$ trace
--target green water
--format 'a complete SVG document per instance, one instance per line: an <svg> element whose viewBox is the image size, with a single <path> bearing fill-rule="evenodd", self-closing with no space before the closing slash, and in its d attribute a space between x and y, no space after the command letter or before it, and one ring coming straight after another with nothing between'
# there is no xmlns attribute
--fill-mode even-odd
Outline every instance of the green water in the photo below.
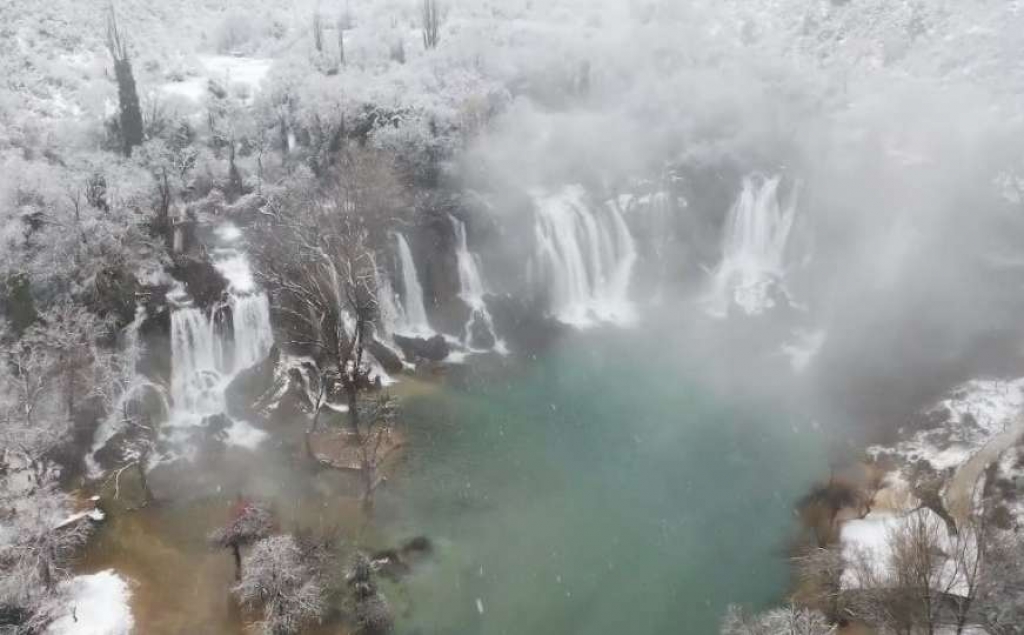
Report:
<svg viewBox="0 0 1024 635"><path fill-rule="evenodd" d="M784 550L796 529L792 504L826 470L824 442L775 399L738 388L734 392L708 380L702 363L665 342L638 343L630 332L590 333L577 337L544 358L504 371L470 374L466 381L434 394L406 400L404 409L411 439L409 461L387 498L395 497L398 530L431 535L438 544L437 555L409 578L402 604L409 607L400 624L400 633L426 635L713 634L726 604L735 602L758 606L780 600L789 582Z"/></svg>

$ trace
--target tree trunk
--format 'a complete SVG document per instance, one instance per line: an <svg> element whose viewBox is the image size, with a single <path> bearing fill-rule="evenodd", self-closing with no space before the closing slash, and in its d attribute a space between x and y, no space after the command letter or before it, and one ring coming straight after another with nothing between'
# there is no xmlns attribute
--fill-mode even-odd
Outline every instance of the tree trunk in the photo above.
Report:
<svg viewBox="0 0 1024 635"><path fill-rule="evenodd" d="M140 486L142 490L144 505L149 505L153 500L153 495L149 485L145 467L145 455L136 462L136 464L139 475Z"/></svg>
<svg viewBox="0 0 1024 635"><path fill-rule="evenodd" d="M235 577L236 581L240 581L242 572L242 562L240 550L240 546L236 543L232 543L231 548L235 563Z"/></svg>

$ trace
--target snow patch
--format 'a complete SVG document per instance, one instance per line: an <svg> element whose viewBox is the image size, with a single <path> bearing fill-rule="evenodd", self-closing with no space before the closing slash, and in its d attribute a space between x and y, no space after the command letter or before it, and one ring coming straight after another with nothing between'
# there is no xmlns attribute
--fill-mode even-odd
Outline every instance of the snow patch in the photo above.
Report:
<svg viewBox="0 0 1024 635"><path fill-rule="evenodd" d="M201 74L182 81L165 83L160 86L161 92L177 95L195 102L201 102L208 89L211 80L221 83L226 86L241 85L251 94L257 91L269 71L272 61L268 59L225 56L207 56L198 57L202 70Z"/></svg>
<svg viewBox="0 0 1024 635"><path fill-rule="evenodd" d="M46 631L47 635L129 635L133 630L134 622L129 603L131 595L128 582L112 570L107 570L94 574L77 576L61 584L61 589L68 594L67 612L52 623Z"/></svg>
<svg viewBox="0 0 1024 635"><path fill-rule="evenodd" d="M943 413L948 414L941 425L917 432L909 440L898 443L893 447L875 446L869 449L869 454L874 456L891 451L910 464L925 460L938 471L958 467L982 447L993 437L1007 429L1024 407L1024 377L1012 380L974 380L964 383L950 392L948 396L923 414L927 416L937 416Z"/></svg>
<svg viewBox="0 0 1024 635"><path fill-rule="evenodd" d="M936 589L956 595L966 595L970 587L967 572L973 570L973 560L977 557L974 539L969 528L961 528L961 538L951 535L945 522L934 512L925 507L905 514L874 512L862 519L849 520L842 525L840 539L844 558L848 562L865 562L865 571L873 580L862 580L857 567L845 567L841 581L843 588L850 589L860 588L879 581L885 584L892 576L892 547L894 535L923 526L942 554L953 554L962 553L962 558L945 558L936 569L932 582Z"/></svg>
<svg viewBox="0 0 1024 635"><path fill-rule="evenodd" d="M255 450L269 435L265 432L256 428L247 422L236 420L232 424L226 431L226 443L232 446Z"/></svg>

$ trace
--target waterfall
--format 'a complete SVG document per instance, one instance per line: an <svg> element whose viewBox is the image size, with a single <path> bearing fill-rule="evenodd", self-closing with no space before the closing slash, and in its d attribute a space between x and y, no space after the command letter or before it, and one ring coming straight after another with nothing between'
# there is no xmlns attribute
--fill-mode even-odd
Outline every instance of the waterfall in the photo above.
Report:
<svg viewBox="0 0 1024 635"><path fill-rule="evenodd" d="M582 326L594 321L629 322L634 314L628 292L633 267L637 257L634 240L617 205L610 203L595 210L587 204L585 192L581 186L568 186L554 196L535 192L536 215L534 228L536 244L531 269L534 284L538 285L547 300L550 312L561 321Z"/></svg>
<svg viewBox="0 0 1024 635"><path fill-rule="evenodd" d="M779 204L778 191L781 181L780 177L765 178L749 176L744 179L741 192L729 212L724 233L721 262L713 274L710 307L712 313L719 316L727 314L730 305L734 304L750 316L760 314L776 305L776 296L781 295L788 303L788 293L784 285L786 248L794 222L796 210L796 194L792 195L785 206Z"/></svg>
<svg viewBox="0 0 1024 635"><path fill-rule="evenodd" d="M214 317L191 305L173 310L171 317L171 346L172 352L171 397L174 414L182 417L173 417L176 423L199 423L196 418L223 412L223 376L225 369L223 354L223 342L216 331Z"/></svg>
<svg viewBox="0 0 1024 635"><path fill-rule="evenodd" d="M426 336L432 335L433 331L429 324L424 305L423 292L410 248L404 236L397 232L396 236L403 288L401 310L400 330L404 333Z"/></svg>
<svg viewBox="0 0 1024 635"><path fill-rule="evenodd" d="M232 327L234 339L232 371L238 372L256 364L265 358L272 348L274 340L270 321L269 302L265 293L252 293L243 296L232 295L230 299L232 314Z"/></svg>
<svg viewBox="0 0 1024 635"><path fill-rule="evenodd" d="M207 312L195 307L187 297L171 312L171 385L170 392L172 408L170 423L175 426L199 425L205 417L225 413L225 389L238 374L265 359L274 343L268 296L257 289L248 259L234 244L241 234L233 225L225 224L215 232L222 242L215 252L214 266L229 284L227 305L231 314L231 328L227 329L218 321L223 305Z"/></svg>
<svg viewBox="0 0 1024 635"><path fill-rule="evenodd" d="M142 375L137 374L136 368L140 360L143 349L139 338L139 332L147 317L146 309L141 305L136 308L135 318L123 331L120 347L123 355L115 374L115 382L123 388L110 411L101 421L94 434L90 451L85 457L85 463L90 476L96 477L101 474L101 470L95 459L95 454L104 448L109 441L124 428L124 415L131 408L134 401L147 392L157 396L165 416L170 410L166 389Z"/></svg>
<svg viewBox="0 0 1024 635"><path fill-rule="evenodd" d="M232 317L231 341L226 332L216 324L217 310L207 313L193 306L185 306L175 309L171 316L171 345L172 353L171 400L175 413L183 415L188 419L222 413L224 405L223 391L238 373L262 361L270 351L273 341L267 296L261 292L242 295L231 295L229 301Z"/></svg>
<svg viewBox="0 0 1024 635"><path fill-rule="evenodd" d="M497 339L492 318L484 300L486 291L480 271L478 256L469 250L465 224L453 216L449 215L456 241L456 254L460 291L459 296L469 307L470 315L464 328L463 343L472 348L503 350L504 344ZM483 345L478 341L483 339Z"/></svg>
<svg viewBox="0 0 1024 635"><path fill-rule="evenodd" d="M399 299L393 288L389 277L385 272L383 276L381 270L375 266L374 271L375 286L377 293L379 312L378 324L382 335L389 340L402 327L403 313L402 309L399 305Z"/></svg>

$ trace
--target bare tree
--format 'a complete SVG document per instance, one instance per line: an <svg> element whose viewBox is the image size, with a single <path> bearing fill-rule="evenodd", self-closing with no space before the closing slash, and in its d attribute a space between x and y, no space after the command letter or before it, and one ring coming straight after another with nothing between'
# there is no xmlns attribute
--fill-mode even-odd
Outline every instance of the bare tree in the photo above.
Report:
<svg viewBox="0 0 1024 635"><path fill-rule="evenodd" d="M218 547L231 549L234 558L236 579L242 580L242 562L241 549L245 546L252 544L268 536L273 528L272 518L269 510L255 503L240 498L232 509L230 518L227 524L211 533L208 538L211 543Z"/></svg>
<svg viewBox="0 0 1024 635"><path fill-rule="evenodd" d="M944 520L930 510L919 509L908 514L889 530L887 538L887 558L883 564L876 554L864 554L848 564L856 581L856 592L850 592L850 611L860 619L870 624L898 634L925 633L931 635L945 628L952 628L959 633L968 626L973 614L972 608L982 587L982 564L979 528L965 526L953 534Z"/></svg>
<svg viewBox="0 0 1024 635"><path fill-rule="evenodd" d="M59 582L68 577L73 556L83 546L91 531L91 525L84 514L74 515L71 497L58 489L55 469L47 470L42 478L26 479L22 466L16 461L6 462L0 473L0 523L5 529L0 535L0 616L9 623L24 627L24 632L39 632L48 620Z"/></svg>
<svg viewBox="0 0 1024 635"><path fill-rule="evenodd" d="M380 473L380 467L395 445L392 437L397 414L397 402L387 394L380 396L368 406L368 412L356 424L356 443L359 455L362 489L361 496L364 508L371 509L373 505L374 495L378 487L383 481L383 477Z"/></svg>
<svg viewBox="0 0 1024 635"><path fill-rule="evenodd" d="M822 611L830 621L837 622L846 617L842 578L845 562L838 546L831 546L826 548L813 547L805 553L794 558L793 560L801 588L808 589L805 603Z"/></svg>
<svg viewBox="0 0 1024 635"><path fill-rule="evenodd" d="M262 618L256 625L259 632L269 635L288 635L299 632L305 627L320 620L325 610L324 589L320 581L306 561L298 543L291 535L268 537L256 543L245 559L244 573L233 591L243 606L251 610L258 610Z"/></svg>
<svg viewBox="0 0 1024 635"><path fill-rule="evenodd" d="M372 247L374 236L383 236L399 212L404 197L388 157L376 151L351 148L341 154L338 174L329 185L311 193L305 188L272 201L260 226L254 229L260 235L256 252L265 286L273 292L276 307L291 325L292 343L315 348L320 359L321 376L317 380L317 398L306 437L307 451L311 454L309 437L319 429L320 413L332 394L343 394L348 411L348 432L359 451L363 499L368 508L379 479L376 473L381 449L387 447L395 410L391 400L363 402L362 394L376 387L366 347L371 338L379 312L376 260Z"/></svg>
<svg viewBox="0 0 1024 635"><path fill-rule="evenodd" d="M1024 537L1014 531L1001 531L989 526L985 535L981 577L975 607L975 615L987 632L993 635L1020 635L1024 630Z"/></svg>
<svg viewBox="0 0 1024 635"><path fill-rule="evenodd" d="M437 0L421 0L422 32L424 46L426 50L434 49L438 46L440 35L440 28L442 21L442 15Z"/></svg>
<svg viewBox="0 0 1024 635"><path fill-rule="evenodd" d="M144 133L143 120L129 53L127 39L119 27L113 5L108 8L107 23L106 44L113 61L118 90L120 114L120 128L125 156L130 156L134 148L142 144Z"/></svg>
<svg viewBox="0 0 1024 635"><path fill-rule="evenodd" d="M783 608L773 609L757 615L748 615L739 607L732 605L728 609L720 630L721 635L833 635L836 631L836 627L828 622L824 615L817 611L791 605Z"/></svg>

